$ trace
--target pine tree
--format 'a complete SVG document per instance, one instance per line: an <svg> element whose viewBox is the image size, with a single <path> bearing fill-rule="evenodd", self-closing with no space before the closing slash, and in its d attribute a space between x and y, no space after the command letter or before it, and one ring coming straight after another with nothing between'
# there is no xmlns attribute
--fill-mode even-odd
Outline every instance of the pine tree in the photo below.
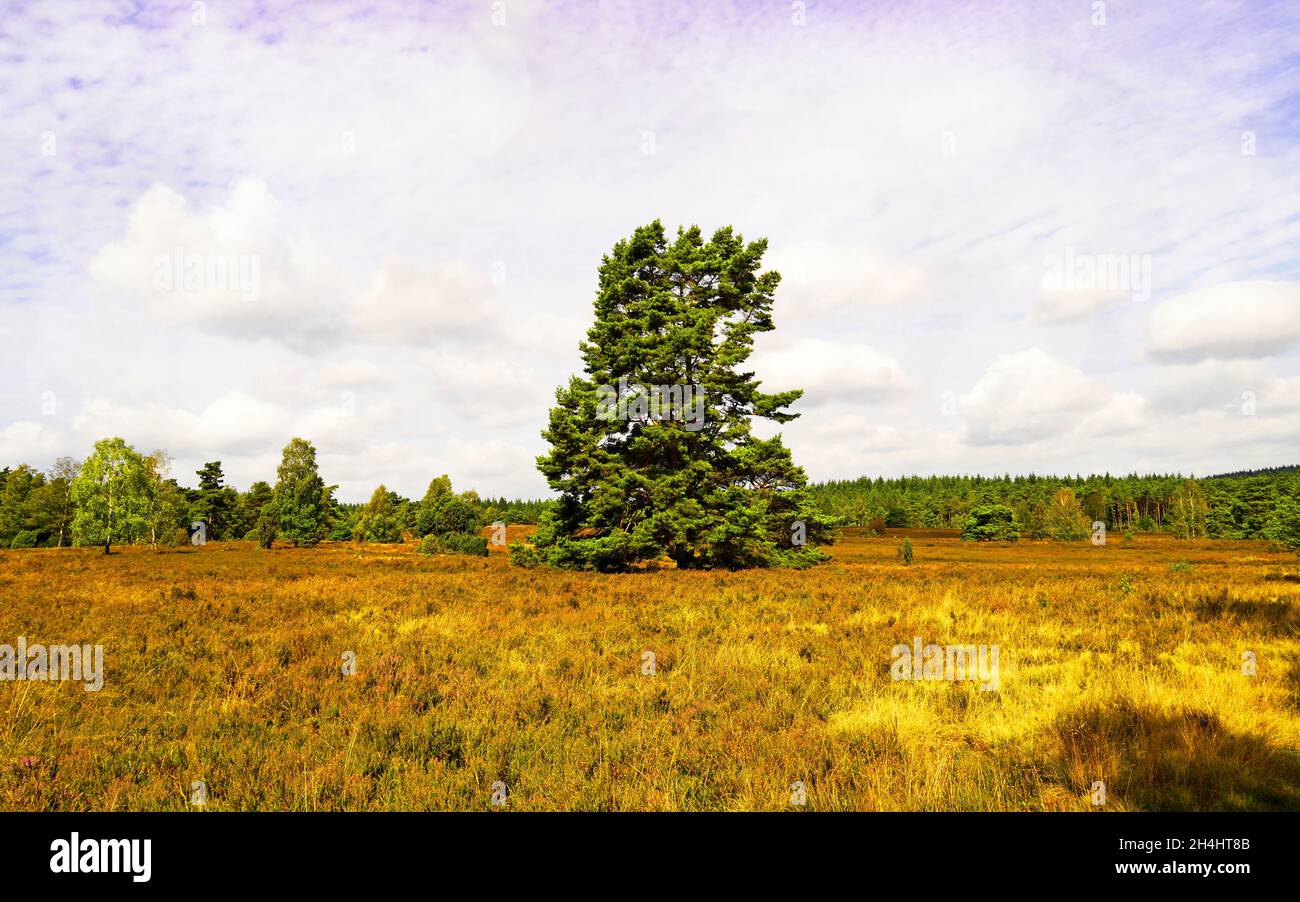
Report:
<svg viewBox="0 0 1300 902"><path fill-rule="evenodd" d="M670 244L658 220L616 244L600 265L594 323L580 347L586 374L559 388L544 436L552 448L537 464L561 499L542 519L534 539L537 556L555 566L617 570L666 555L683 568L808 565L826 557L814 547L832 541L831 521L807 497L805 472L794 464L779 435L766 441L751 435L751 420L758 415L783 424L798 416L786 410L803 392L763 393L754 374L743 369L756 335L774 329L771 313L778 272L759 272L767 241L745 242L729 228L718 229L706 243L698 227L681 230Z"/></svg>

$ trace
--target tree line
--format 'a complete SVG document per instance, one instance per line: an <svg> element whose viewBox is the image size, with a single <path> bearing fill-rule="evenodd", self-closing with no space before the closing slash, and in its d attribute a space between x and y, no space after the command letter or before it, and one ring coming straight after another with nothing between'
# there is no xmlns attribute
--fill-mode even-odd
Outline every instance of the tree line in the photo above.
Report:
<svg viewBox="0 0 1300 902"><path fill-rule="evenodd" d="M1179 475L993 476L866 477L813 484L808 491L842 525L888 528L977 528L983 536L992 531L1005 539L1011 529L1035 538L1079 539L1088 536L1095 522L1121 532L1168 532L1183 538L1266 539L1291 545L1300 531L1300 467L1281 467L1194 479Z"/></svg>
<svg viewBox="0 0 1300 902"><path fill-rule="evenodd" d="M306 547L327 539L398 543L408 536L435 539L422 545L423 550L469 550L480 554L479 528L494 522L535 522L547 502L480 499L474 491L455 493L446 474L434 478L422 499L412 501L379 485L366 504L341 503L319 474L314 445L296 437L285 446L274 484L258 479L244 492L228 484L220 461L208 461L196 472L197 486L182 486L172 474L173 459L162 449L142 454L119 437L99 440L84 462L61 456L46 473L26 464L0 469L0 547L18 548L96 545L109 550L113 544L180 545L190 540L193 525L201 523L206 540L251 539L268 548L278 539Z"/></svg>

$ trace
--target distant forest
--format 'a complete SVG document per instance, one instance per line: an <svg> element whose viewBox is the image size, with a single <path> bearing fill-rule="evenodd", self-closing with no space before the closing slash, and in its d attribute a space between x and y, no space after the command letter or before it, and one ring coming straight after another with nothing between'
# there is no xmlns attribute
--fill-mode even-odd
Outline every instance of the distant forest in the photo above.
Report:
<svg viewBox="0 0 1300 902"><path fill-rule="evenodd" d="M1269 538L1270 523L1275 525L1284 508L1300 503L1300 465L1230 473L1195 480L1182 475L1001 476L917 476L885 479L867 477L814 484L809 489L826 512L841 519L842 525L900 528L962 528L971 510L994 503L1009 507L1027 534L1038 538L1048 534L1055 501L1062 488L1071 490L1088 521L1103 521L1108 529L1138 532L1173 531L1190 537L1231 538Z"/></svg>
<svg viewBox="0 0 1300 902"><path fill-rule="evenodd" d="M1184 537L1284 539L1289 548L1300 542L1300 465L1222 474L1196 480L1182 475L1073 476L955 476L867 477L810 484L808 491L820 508L843 526L963 529L975 511L1001 505L1013 512L1016 528L1027 537L1076 538L1087 535L1090 524L1100 520L1109 529L1126 532L1168 532ZM169 462L163 451L142 457L145 476L155 486L130 541L173 544L185 540L185 525L203 520L210 539L251 538L263 508L274 495L271 484L259 480L243 492L225 483L220 461L209 462L196 473L198 487L184 487L168 476ZM82 464L63 457L46 473L26 465L0 469L0 548L73 545L73 523L77 510L72 488ZM399 541L403 533L420 535L419 514L431 501L410 499L380 487L369 504L337 502L330 486L324 491L328 529L321 537L341 541L369 534L368 509L380 504L393 522L387 541ZM471 506L476 523L534 524L553 501L482 497L470 490L460 495Z"/></svg>

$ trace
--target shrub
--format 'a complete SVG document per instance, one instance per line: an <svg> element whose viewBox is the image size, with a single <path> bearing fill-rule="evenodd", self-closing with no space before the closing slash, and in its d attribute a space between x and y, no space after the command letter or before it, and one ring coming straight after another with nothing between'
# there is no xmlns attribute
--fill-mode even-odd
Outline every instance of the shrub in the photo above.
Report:
<svg viewBox="0 0 1300 902"><path fill-rule="evenodd" d="M473 505L463 497L450 494L442 494L433 501L421 504L416 517L416 532L422 536L433 535L448 535L454 533L471 533L479 526L479 514Z"/></svg>
<svg viewBox="0 0 1300 902"><path fill-rule="evenodd" d="M967 541L1017 541L1019 537L1019 527L1014 513L1009 507L999 504L983 504L973 510L964 525L961 538Z"/></svg>
<svg viewBox="0 0 1300 902"><path fill-rule="evenodd" d="M905 565L910 565L913 560L913 547L910 538L904 538L903 542L899 549L898 553L900 561Z"/></svg>
<svg viewBox="0 0 1300 902"><path fill-rule="evenodd" d="M426 536L420 541L419 552L423 554L456 554L478 556L484 556L488 555L487 546L487 540L481 536L470 533L451 533L443 536L433 535Z"/></svg>
<svg viewBox="0 0 1300 902"><path fill-rule="evenodd" d="M510 560L513 565L529 568L537 567L543 562L541 556L532 546L521 541L517 541L510 544L509 549Z"/></svg>
<svg viewBox="0 0 1300 902"><path fill-rule="evenodd" d="M35 531L25 530L17 532L11 542L10 547L15 549L36 547L39 536Z"/></svg>

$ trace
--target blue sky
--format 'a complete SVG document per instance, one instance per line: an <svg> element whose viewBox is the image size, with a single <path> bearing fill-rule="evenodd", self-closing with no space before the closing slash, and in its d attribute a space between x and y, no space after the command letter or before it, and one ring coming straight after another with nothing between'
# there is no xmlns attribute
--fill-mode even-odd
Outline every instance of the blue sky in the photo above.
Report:
<svg viewBox="0 0 1300 902"><path fill-rule="evenodd" d="M1294 4L1071 2L1033 4L505 3L451 4L131 4L6 4L0 21L0 463L46 466L59 454L83 455L104 434L171 452L182 482L205 460L221 459L236 486L272 476L281 446L294 434L317 443L324 477L355 501L379 483L415 495L439 472L486 494L541 495L545 484L532 466L553 388L577 368L601 254L640 223L727 225L770 242L769 263L783 273L774 332L761 339L754 366L771 388L805 387L801 418L782 431L813 478L941 472L1218 471L1295 462L1300 426L1300 13ZM155 267L177 248L202 258L257 259L259 287L252 301L223 286L160 290ZM1076 267L1064 283L1051 277L1067 259Z"/></svg>

